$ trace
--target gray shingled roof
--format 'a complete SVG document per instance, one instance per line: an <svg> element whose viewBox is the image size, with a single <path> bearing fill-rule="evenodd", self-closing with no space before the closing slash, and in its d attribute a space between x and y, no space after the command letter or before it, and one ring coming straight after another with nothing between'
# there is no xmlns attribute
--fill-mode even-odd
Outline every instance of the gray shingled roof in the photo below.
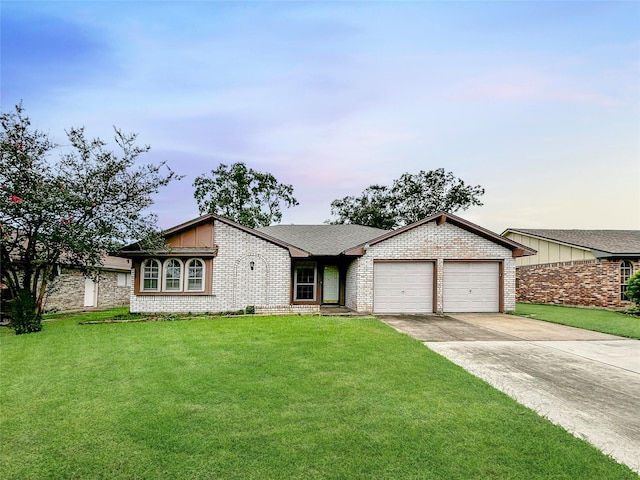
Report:
<svg viewBox="0 0 640 480"><path fill-rule="evenodd" d="M256 228L260 232L306 251L315 256L331 256L338 255L348 249L365 243L388 232L387 230L352 224L326 225L278 225Z"/></svg>
<svg viewBox="0 0 640 480"><path fill-rule="evenodd" d="M613 254L636 254L640 255L640 230L572 230L550 229L532 229L508 228L509 231L527 234L572 245L578 246L602 252Z"/></svg>

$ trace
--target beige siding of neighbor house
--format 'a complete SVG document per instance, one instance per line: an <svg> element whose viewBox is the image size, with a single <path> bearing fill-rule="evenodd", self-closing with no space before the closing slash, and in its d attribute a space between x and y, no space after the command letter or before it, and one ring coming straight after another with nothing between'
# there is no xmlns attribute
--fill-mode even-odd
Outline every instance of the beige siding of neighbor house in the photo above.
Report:
<svg viewBox="0 0 640 480"><path fill-rule="evenodd" d="M439 225L434 221L425 224L371 246L364 256L353 262L347 273L347 285L346 306L361 311L372 312L374 305L374 260L414 260L434 262L436 274L436 289L434 306L435 312L442 312L444 307L443 283L444 279L444 262L453 260L474 261L494 261L502 263L503 311L511 311L515 310L515 262L511 250L496 243L450 223ZM355 295L350 291L357 282L357 292Z"/></svg>
<svg viewBox="0 0 640 480"><path fill-rule="evenodd" d="M516 259L516 266L524 266L566 262L590 260L596 260L590 249L577 247L560 243L561 242L552 241L512 232L509 232L504 236L519 243L537 250L537 254L529 256L520 257Z"/></svg>

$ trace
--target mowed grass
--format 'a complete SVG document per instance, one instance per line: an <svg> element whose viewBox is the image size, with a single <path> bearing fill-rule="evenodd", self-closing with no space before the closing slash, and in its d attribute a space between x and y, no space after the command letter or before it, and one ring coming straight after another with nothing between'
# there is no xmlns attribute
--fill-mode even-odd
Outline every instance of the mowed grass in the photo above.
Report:
<svg viewBox="0 0 640 480"><path fill-rule="evenodd" d="M595 331L637 339L640 339L640 317L602 309L571 307L552 305L517 303L515 314L532 318Z"/></svg>
<svg viewBox="0 0 640 480"><path fill-rule="evenodd" d="M0 337L0 477L7 479L394 479L614 479L637 478L634 473L426 348L419 342L398 333L375 319L351 319L301 316L194 319L189 321L77 325L82 316L46 323L42 333L18 336L3 333Z"/></svg>

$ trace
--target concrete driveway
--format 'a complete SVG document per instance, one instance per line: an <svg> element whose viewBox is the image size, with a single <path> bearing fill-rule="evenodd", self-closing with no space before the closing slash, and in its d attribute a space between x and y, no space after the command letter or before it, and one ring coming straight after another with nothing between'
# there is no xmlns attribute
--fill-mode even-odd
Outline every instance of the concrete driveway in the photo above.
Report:
<svg viewBox="0 0 640 480"><path fill-rule="evenodd" d="M423 341L426 346L502 391L580 438L584 439L640 474L640 341L510 315L494 314L455 314L446 317L433 315L415 316L380 316L381 320L398 330Z"/></svg>

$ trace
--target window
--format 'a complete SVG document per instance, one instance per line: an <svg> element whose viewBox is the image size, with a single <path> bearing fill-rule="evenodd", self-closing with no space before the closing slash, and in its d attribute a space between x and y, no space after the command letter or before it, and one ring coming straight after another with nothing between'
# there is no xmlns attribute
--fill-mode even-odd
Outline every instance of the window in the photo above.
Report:
<svg viewBox="0 0 640 480"><path fill-rule="evenodd" d="M187 264L186 270L187 272L187 280L186 291L204 291L204 262L199 259L191 259Z"/></svg>
<svg viewBox="0 0 640 480"><path fill-rule="evenodd" d="M197 258L190 259L168 258L161 263L161 260L155 259L147 259L141 264L140 271L140 292L162 292L166 293L205 292L206 288L205 273L206 265L204 260ZM118 286L131 285L131 275L122 273L118 275Z"/></svg>
<svg viewBox="0 0 640 480"><path fill-rule="evenodd" d="M182 288L182 264L180 260L176 259L170 259L165 261L164 268L164 291L180 291Z"/></svg>
<svg viewBox="0 0 640 480"><path fill-rule="evenodd" d="M129 273L118 273L117 276L117 286L120 287L130 287L131 285L131 274Z"/></svg>
<svg viewBox="0 0 640 480"><path fill-rule="evenodd" d="M142 265L142 291L155 291L159 290L160 263L157 260L151 259L145 261Z"/></svg>
<svg viewBox="0 0 640 480"><path fill-rule="evenodd" d="M628 282L633 274L633 266L631 262L627 261L622 261L620 268L621 300L624 301L629 301L625 294L627 287Z"/></svg>
<svg viewBox="0 0 640 480"><path fill-rule="evenodd" d="M294 287L295 289L295 300L307 301L311 301L315 300L316 284L316 266L312 263L307 263L303 264L298 264L295 269Z"/></svg>

